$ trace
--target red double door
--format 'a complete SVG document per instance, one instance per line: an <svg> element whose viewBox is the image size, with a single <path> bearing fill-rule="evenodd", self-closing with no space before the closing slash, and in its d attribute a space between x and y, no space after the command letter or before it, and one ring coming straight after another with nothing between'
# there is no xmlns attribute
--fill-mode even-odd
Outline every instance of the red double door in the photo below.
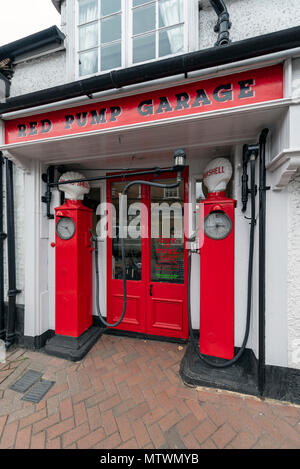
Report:
<svg viewBox="0 0 300 469"><path fill-rule="evenodd" d="M117 329L158 336L184 339L188 338L187 295L187 250L184 249L186 240L185 236L188 214L184 204L188 202L188 168L183 172L183 179L179 188L173 189L155 188L143 185L135 185L130 188L127 195L127 234L125 241L127 288L127 308L125 317ZM119 319L123 309L123 285L122 278L121 245L119 234L119 198L124 187L131 179L129 174L127 180L110 180L107 186L107 194L108 210L109 230L110 234L107 245L107 316L108 322L113 323ZM171 184L176 181L176 173L166 173L160 177L152 178L142 176L141 179L167 184Z"/></svg>

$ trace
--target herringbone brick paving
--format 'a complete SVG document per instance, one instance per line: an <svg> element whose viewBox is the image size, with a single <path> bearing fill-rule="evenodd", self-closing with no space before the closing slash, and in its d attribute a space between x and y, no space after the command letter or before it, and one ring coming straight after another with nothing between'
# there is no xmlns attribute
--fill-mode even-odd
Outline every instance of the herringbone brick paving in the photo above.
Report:
<svg viewBox="0 0 300 469"><path fill-rule="evenodd" d="M273 401L262 401L252 397L201 388L196 389L185 387L178 374L180 362L184 353L184 347L173 344L104 335L92 350L81 362L73 363L38 353L18 349L9 356L8 363L0 365L0 449L18 448L49 449L95 448L102 449L125 448L186 449L212 448L216 449L227 448L300 448L300 407ZM27 368L42 371L45 379L52 379L56 383L39 405L21 401L21 395L8 388Z"/></svg>

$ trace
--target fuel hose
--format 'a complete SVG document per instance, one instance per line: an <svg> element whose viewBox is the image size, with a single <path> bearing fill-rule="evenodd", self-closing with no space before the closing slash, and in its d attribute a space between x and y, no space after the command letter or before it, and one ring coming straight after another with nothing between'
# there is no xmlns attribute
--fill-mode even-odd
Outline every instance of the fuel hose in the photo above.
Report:
<svg viewBox="0 0 300 469"><path fill-rule="evenodd" d="M106 321L101 313L99 301L99 273L98 250L98 240L96 236L91 236L95 244L95 259L96 281L96 306L98 315L101 322L104 326L108 328L112 328L116 327L121 324L125 316L127 307L127 283L126 266L125 243L125 237L123 236L120 237L121 241L121 256L122 270L123 292L123 308L122 313L118 321L112 324ZM147 186L165 189L171 189L179 187L182 180L182 169L177 172L177 179L176 183L170 184L162 184L149 181L141 180L135 180L128 183L125 187L122 192L120 204L120 226L123 231L124 224L124 201L128 191L132 186L137 185L145 185ZM157 169L153 173L157 174Z"/></svg>

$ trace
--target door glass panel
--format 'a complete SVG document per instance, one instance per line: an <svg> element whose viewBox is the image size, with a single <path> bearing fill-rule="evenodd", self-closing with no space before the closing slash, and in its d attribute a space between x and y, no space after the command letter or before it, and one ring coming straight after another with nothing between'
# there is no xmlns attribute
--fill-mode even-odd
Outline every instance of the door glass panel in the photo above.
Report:
<svg viewBox="0 0 300 469"><path fill-rule="evenodd" d="M101 24L100 28L101 32L101 42L102 44L107 43L121 39L121 15L119 14L120 15L115 15L111 17L101 20Z"/></svg>
<svg viewBox="0 0 300 469"><path fill-rule="evenodd" d="M121 0L101 0L100 4L101 8L101 16L107 16L114 13L119 12L121 9Z"/></svg>
<svg viewBox="0 0 300 469"><path fill-rule="evenodd" d="M150 5L145 7L137 9L133 11L133 35L142 34L156 29L156 9L155 5Z"/></svg>
<svg viewBox="0 0 300 469"><path fill-rule="evenodd" d="M178 27L161 31L159 34L159 56L161 57L172 54L178 53L178 54L184 51L184 30L182 25Z"/></svg>
<svg viewBox="0 0 300 469"><path fill-rule="evenodd" d="M184 182L181 182L180 187L173 189L151 188L151 282L169 283L184 284ZM165 180L156 181L163 184L171 184L176 182L175 178Z"/></svg>
<svg viewBox="0 0 300 469"><path fill-rule="evenodd" d="M80 27L79 32L79 49L82 50L90 48L97 46L98 42L98 25L97 23L93 23L86 26L84 26Z"/></svg>
<svg viewBox="0 0 300 469"><path fill-rule="evenodd" d="M139 6L143 4L147 3L151 0L133 0L133 7Z"/></svg>
<svg viewBox="0 0 300 469"><path fill-rule="evenodd" d="M151 34L139 37L133 39L133 63L136 63L145 61L150 60L155 58L156 42L156 33Z"/></svg>
<svg viewBox="0 0 300 469"><path fill-rule="evenodd" d="M170 0L161 0L159 3L159 26L160 28L164 27L168 27L177 24L184 22L184 11L183 0L176 0L178 1Z"/></svg>
<svg viewBox="0 0 300 469"><path fill-rule="evenodd" d="M99 50L95 49L90 51L79 54L79 72L80 76L82 76L96 73L98 69L98 51Z"/></svg>
<svg viewBox="0 0 300 469"><path fill-rule="evenodd" d="M125 247L126 269L126 276L127 280L131 280L138 281L142 280L142 254L141 231L141 187L138 185L134 185L127 191L127 238L125 232ZM122 279L122 266L121 245L119 224L120 220L120 196L124 188L128 183L112 183L112 203L115 209L115 216L113 213L112 228L112 279ZM123 219L126 220L126 214Z"/></svg>
<svg viewBox="0 0 300 469"><path fill-rule="evenodd" d="M103 46L101 49L101 69L102 71L111 69L121 67L121 43L116 43L107 46Z"/></svg>
<svg viewBox="0 0 300 469"><path fill-rule="evenodd" d="M98 0L80 0L79 5L79 24L87 23L96 19L98 14Z"/></svg>

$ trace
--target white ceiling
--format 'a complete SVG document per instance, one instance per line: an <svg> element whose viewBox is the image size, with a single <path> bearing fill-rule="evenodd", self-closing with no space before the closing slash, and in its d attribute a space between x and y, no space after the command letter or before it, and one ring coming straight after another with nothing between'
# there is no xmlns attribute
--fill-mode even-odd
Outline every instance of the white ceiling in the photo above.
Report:
<svg viewBox="0 0 300 469"><path fill-rule="evenodd" d="M174 120L166 122L157 122L150 125L136 127L132 126L125 129L115 129L108 131L96 132L68 137L8 146L0 148L9 151L13 157L22 162L31 159L37 159L49 164L76 164L83 168L102 167L108 168L114 165L127 165L131 162L135 166L144 165L151 166L159 164L170 163L170 156L176 148L185 148L189 158L207 158L227 154L235 145L255 142L264 127L273 128L278 120L282 118L286 111L287 107L284 102L282 105L259 106L219 113L209 113L178 120Z"/></svg>

